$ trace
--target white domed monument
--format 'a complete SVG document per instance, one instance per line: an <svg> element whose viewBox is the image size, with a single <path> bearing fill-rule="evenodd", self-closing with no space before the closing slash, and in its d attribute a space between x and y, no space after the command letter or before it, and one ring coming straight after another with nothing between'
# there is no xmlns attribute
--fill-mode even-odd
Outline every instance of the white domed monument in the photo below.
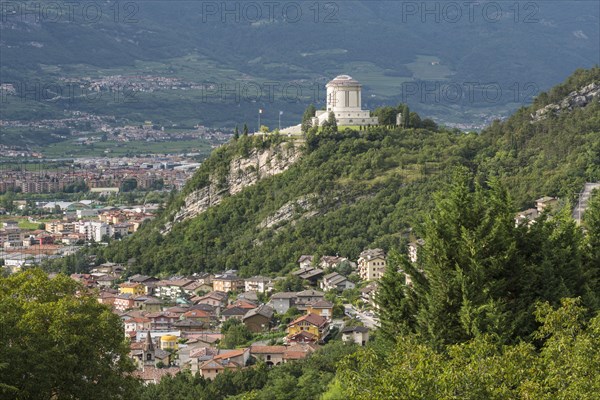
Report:
<svg viewBox="0 0 600 400"><path fill-rule="evenodd" d="M339 75L326 85L327 91L327 101L326 110L318 110L313 121L313 126L322 126L328 119L330 111L334 113L338 127L343 126L357 126L378 125L378 117L370 117L370 110L362 110L361 104L362 100L361 92L362 87L359 82L348 75Z"/></svg>
<svg viewBox="0 0 600 400"><path fill-rule="evenodd" d="M312 120L312 126L321 126L328 120L330 111L334 113L338 127L351 126L369 126L378 125L378 117L371 117L369 110L362 110L362 96L361 94L362 86L359 82L348 75L339 75L326 85L327 91L327 100L326 110L317 110ZM282 130L281 133L288 134L297 134L301 133L301 125L296 125Z"/></svg>

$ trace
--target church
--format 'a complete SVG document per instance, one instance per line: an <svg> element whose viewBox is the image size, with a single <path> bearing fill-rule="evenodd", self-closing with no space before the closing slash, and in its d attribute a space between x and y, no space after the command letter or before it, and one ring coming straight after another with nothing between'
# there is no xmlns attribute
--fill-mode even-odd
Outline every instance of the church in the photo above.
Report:
<svg viewBox="0 0 600 400"><path fill-rule="evenodd" d="M312 120L312 126L320 126L328 120L330 111L334 113L338 127L349 126L359 126L378 125L378 117L370 117L370 110L362 110L362 105L361 84L349 75L339 75L326 85L327 93L327 99L326 110L318 110Z"/></svg>

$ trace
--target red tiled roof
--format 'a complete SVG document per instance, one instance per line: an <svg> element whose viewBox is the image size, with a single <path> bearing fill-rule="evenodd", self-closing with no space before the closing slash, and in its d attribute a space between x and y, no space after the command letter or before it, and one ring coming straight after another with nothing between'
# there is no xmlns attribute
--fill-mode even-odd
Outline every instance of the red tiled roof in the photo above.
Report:
<svg viewBox="0 0 600 400"><path fill-rule="evenodd" d="M214 357L213 359L218 360L229 359L231 358L240 356L244 354L248 349L249 348L244 348L240 349L237 349L225 352Z"/></svg>
<svg viewBox="0 0 600 400"><path fill-rule="evenodd" d="M287 350L287 346L268 346L256 345L252 345L250 349L250 352L254 354L264 354L283 353Z"/></svg>
<svg viewBox="0 0 600 400"><path fill-rule="evenodd" d="M318 327L321 327L327 324L327 319L321 316L314 314L307 314L302 316L291 322L288 326L294 325L305 321L309 323Z"/></svg>

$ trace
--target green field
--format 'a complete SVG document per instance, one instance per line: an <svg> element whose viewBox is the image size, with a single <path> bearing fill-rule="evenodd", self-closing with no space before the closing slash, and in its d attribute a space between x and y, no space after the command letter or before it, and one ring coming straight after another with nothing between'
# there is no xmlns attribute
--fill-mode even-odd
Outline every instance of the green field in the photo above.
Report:
<svg viewBox="0 0 600 400"><path fill-rule="evenodd" d="M135 155L154 154L177 153L200 153L203 155L209 155L212 148L210 143L204 139L195 139L193 140L185 140L158 142L135 141L133 142L116 142L112 141L102 142L98 142L88 145L82 145L73 140L69 140L61 143L53 144L39 149L47 158L84 157L99 156L118 157Z"/></svg>
<svg viewBox="0 0 600 400"><path fill-rule="evenodd" d="M416 60L408 64L407 67L412 71L414 79L423 80L445 80L449 79L453 72L448 66L441 64L441 60L437 57L424 55L417 55Z"/></svg>

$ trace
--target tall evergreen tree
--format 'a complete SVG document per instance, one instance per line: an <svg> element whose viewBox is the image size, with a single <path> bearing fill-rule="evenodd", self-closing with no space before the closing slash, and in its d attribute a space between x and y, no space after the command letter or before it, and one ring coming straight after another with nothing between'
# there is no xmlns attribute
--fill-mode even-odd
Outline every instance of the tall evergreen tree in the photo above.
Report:
<svg viewBox="0 0 600 400"><path fill-rule="evenodd" d="M338 132L337 121L334 113L330 111L328 116L327 125L333 132Z"/></svg>
<svg viewBox="0 0 600 400"><path fill-rule="evenodd" d="M514 278L516 259L513 212L507 191L493 182L489 191L474 183L472 176L463 169L456 173L450 189L436 196L436 208L426 222L424 229L424 243L417 265L404 264L413 282L413 288L407 293L411 303L416 307L414 311L416 320L413 329L436 346L463 341L483 333L492 333L504 338L510 335L511 326L507 321L506 301L503 297Z"/></svg>
<svg viewBox="0 0 600 400"><path fill-rule="evenodd" d="M585 227L587 232L584 251L585 261L585 268L584 272L587 285L585 289L584 299L586 299L588 304L593 304L595 309L600 308L600 191L597 190L593 192L592 197L589 201L587 210L584 215L584 219Z"/></svg>
<svg viewBox="0 0 600 400"><path fill-rule="evenodd" d="M410 112L409 108L407 104L402 104L401 108L402 127L404 128L408 128L410 123Z"/></svg>
<svg viewBox="0 0 600 400"><path fill-rule="evenodd" d="M301 129L303 133L307 133L312 126L312 119L315 115L316 111L316 107L312 104L310 104L305 111L302 118L302 122Z"/></svg>
<svg viewBox="0 0 600 400"><path fill-rule="evenodd" d="M248 132L249 133L247 124L245 123L243 127L243 134L244 136L248 136Z"/></svg>
<svg viewBox="0 0 600 400"><path fill-rule="evenodd" d="M375 301L378 306L379 311L380 325L379 331L385 339L394 341L398 335L409 332L410 318L411 314L408 309L408 304L405 293L406 285L404 274L400 268L406 261L402 255L395 251L391 251L389 255L388 260L384 274L377 284L377 291L375 295Z"/></svg>

